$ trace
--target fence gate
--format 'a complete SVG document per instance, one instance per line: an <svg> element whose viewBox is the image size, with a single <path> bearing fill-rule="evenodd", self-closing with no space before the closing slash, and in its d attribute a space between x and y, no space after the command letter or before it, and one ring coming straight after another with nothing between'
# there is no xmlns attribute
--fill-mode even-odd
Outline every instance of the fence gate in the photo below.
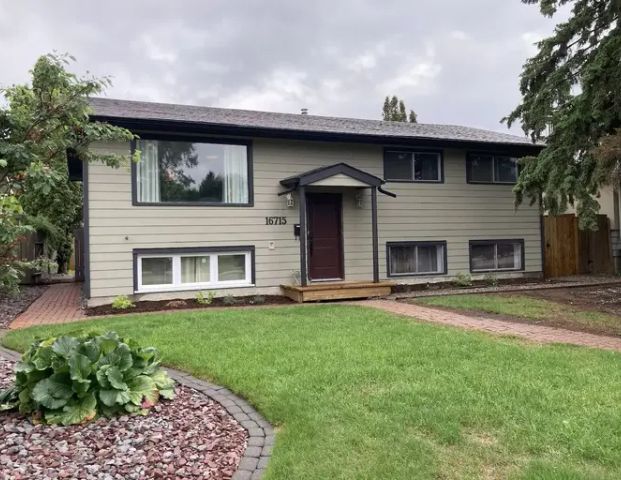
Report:
<svg viewBox="0 0 621 480"><path fill-rule="evenodd" d="M555 216L544 216L544 243L545 247L544 254L544 273L546 277L555 277L582 274L605 274L613 273L614 269L611 249L609 219L604 215L598 215L598 231L579 231L577 218L573 213Z"/></svg>

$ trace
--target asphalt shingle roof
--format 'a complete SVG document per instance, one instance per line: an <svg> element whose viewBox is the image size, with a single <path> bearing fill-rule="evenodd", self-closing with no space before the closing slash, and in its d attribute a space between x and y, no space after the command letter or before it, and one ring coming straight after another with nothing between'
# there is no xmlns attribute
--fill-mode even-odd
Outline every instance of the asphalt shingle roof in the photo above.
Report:
<svg viewBox="0 0 621 480"><path fill-rule="evenodd" d="M170 121L229 127L241 127L270 130L274 131L355 135L390 138L405 138L500 144L535 147L528 138L470 127L452 125L394 122L360 119L231 109L122 100L103 98L91 98L90 102L95 117L108 119Z"/></svg>

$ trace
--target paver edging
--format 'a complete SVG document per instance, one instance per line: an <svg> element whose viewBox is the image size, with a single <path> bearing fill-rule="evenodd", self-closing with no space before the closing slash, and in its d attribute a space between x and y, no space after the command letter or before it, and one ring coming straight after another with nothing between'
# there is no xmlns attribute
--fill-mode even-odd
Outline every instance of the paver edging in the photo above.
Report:
<svg viewBox="0 0 621 480"><path fill-rule="evenodd" d="M262 477L272 454L272 450L275 439L275 433L272 425L268 422L246 401L224 387L194 377L184 372L167 367L163 367L174 380L179 384L199 391L219 404L246 429L248 435L247 446L242 456L237 470L231 480L258 480ZM0 346L0 356L12 361L20 361L21 355L17 352Z"/></svg>

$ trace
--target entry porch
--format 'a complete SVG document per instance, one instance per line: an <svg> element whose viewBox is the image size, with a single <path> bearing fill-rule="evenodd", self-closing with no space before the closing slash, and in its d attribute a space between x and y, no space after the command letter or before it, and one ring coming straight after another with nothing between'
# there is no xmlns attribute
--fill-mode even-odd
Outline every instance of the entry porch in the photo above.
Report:
<svg viewBox="0 0 621 480"><path fill-rule="evenodd" d="M388 295L391 290L392 282L380 280L379 265L378 218L378 192L391 197L395 195L381 188L385 180L343 163L308 171L285 179L280 182L287 189L279 195L297 194L299 213L299 225L295 229L299 233L300 259L299 283L280 286L286 296L298 302L376 297ZM342 224L352 222L370 225L369 238L372 260L369 271L371 279L346 278L345 258L353 253L345 250L347 243ZM366 202L370 201L370 218L366 217L365 209L368 213L368 202L366 209L343 207L343 194L349 192L349 199L354 196L362 202L363 192L370 190L370 195L364 195Z"/></svg>

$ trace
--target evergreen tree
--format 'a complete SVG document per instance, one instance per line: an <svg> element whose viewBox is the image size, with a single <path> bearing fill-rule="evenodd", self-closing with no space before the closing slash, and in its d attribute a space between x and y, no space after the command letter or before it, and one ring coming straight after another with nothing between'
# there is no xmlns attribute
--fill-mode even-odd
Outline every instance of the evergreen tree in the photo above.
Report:
<svg viewBox="0 0 621 480"><path fill-rule="evenodd" d="M618 186L621 161L621 26L620 18L621 0L521 0L525 3L539 3L541 14L552 17L563 4L573 3L572 13L568 20L557 25L553 34L537 44L539 52L525 63L521 75L520 88L523 102L505 119L509 126L519 120L524 131L535 141L544 141L546 146L537 157L524 159L521 176L515 188L517 204L527 197L533 203L542 197L544 209L554 214L564 211L570 203L576 206L581 228L595 228L598 205L595 198L601 185L614 181Z"/></svg>
<svg viewBox="0 0 621 480"><path fill-rule="evenodd" d="M409 120L404 101L399 99L397 96L393 95L392 97L388 96L385 99L383 107L383 121L393 121L404 122L417 123L417 114L412 110L410 109Z"/></svg>

